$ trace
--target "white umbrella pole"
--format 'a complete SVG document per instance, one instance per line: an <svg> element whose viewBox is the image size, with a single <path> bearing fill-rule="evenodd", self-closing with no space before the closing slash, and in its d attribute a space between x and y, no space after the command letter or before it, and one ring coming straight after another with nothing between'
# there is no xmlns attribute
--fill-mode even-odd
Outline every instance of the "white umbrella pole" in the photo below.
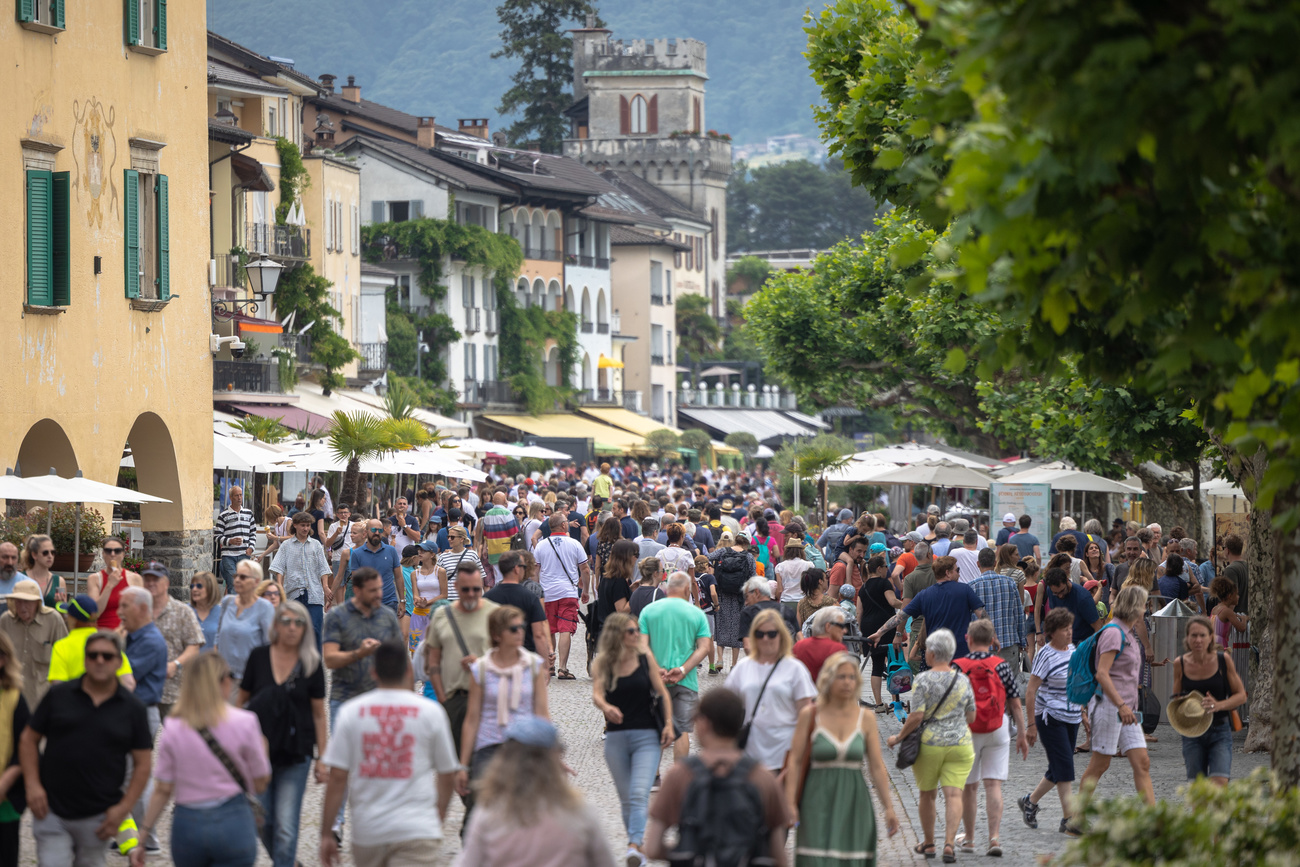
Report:
<svg viewBox="0 0 1300 867"><path fill-rule="evenodd" d="M47 521L46 534L47 536L51 535L52 527L52 503L47 501Z"/></svg>
<svg viewBox="0 0 1300 867"><path fill-rule="evenodd" d="M75 506L76 510L76 518L74 536L74 570L73 595L75 596L79 588L79 552L80 530L82 511L82 505L79 501Z"/></svg>

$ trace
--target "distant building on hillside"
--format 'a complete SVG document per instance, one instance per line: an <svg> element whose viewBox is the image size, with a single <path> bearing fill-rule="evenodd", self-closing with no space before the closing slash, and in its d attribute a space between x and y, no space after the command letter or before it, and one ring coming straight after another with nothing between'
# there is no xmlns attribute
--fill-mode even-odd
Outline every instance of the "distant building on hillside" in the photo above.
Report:
<svg viewBox="0 0 1300 867"><path fill-rule="evenodd" d="M733 157L735 161L744 161L750 169L787 162L805 160L820 164L825 160L827 155L825 146L818 139L800 134L790 134L769 137L765 142L735 145L733 149Z"/></svg>
<svg viewBox="0 0 1300 867"><path fill-rule="evenodd" d="M690 271L698 291L710 299L712 314L720 319L725 315L726 189L732 163L730 137L707 128L705 120L706 44L693 39L613 40L609 29L597 27L591 15L585 28L574 30L574 104L567 113L571 121L571 137L564 142L565 154L600 172L630 173L667 193L701 224L703 231L675 231L690 249L681 256L679 269Z"/></svg>

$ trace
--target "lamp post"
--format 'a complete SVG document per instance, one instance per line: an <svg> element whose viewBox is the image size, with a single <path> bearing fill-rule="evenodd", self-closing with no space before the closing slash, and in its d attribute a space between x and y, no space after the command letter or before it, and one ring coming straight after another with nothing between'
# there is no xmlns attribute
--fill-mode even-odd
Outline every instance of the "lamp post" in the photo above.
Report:
<svg viewBox="0 0 1300 867"><path fill-rule="evenodd" d="M218 301L213 304L213 314L216 319L226 320L232 318L237 313L254 314L260 301L268 299L275 291L283 266L279 263L264 256L262 258L245 266L251 288L255 297L247 300Z"/></svg>

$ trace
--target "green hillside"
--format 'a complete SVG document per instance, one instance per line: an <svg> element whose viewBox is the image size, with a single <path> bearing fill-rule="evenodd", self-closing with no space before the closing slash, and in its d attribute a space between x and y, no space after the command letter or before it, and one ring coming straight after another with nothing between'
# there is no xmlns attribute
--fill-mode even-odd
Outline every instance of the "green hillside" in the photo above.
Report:
<svg viewBox="0 0 1300 867"><path fill-rule="evenodd" d="M494 0L390 0L385 4L355 0L208 0L209 28L264 54L294 59L297 69L314 77L324 73L355 76L364 96L415 114L435 114L441 123L452 127L460 117L491 117L493 130L503 126L494 110L512 72L511 61L489 58L499 45ZM818 96L802 55L805 41L801 23L807 0L654 0L602 0L599 12L618 38L693 37L709 44L707 127L731 134L737 143L760 141L767 135L816 132L809 107Z"/></svg>

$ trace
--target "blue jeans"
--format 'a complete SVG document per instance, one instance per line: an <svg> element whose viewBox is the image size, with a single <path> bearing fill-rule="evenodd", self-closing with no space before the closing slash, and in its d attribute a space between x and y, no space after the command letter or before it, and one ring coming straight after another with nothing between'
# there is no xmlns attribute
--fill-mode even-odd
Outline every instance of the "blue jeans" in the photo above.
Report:
<svg viewBox="0 0 1300 867"><path fill-rule="evenodd" d="M270 783L260 798L266 813L266 819L262 834L262 840L272 858L274 867L294 867L297 853L300 815L311 764L308 758L292 765L273 766Z"/></svg>
<svg viewBox="0 0 1300 867"><path fill-rule="evenodd" d="M178 804L174 810L172 829L172 858L176 867L253 867L257 857L257 836L253 814L244 794L239 794L214 807L199 810Z"/></svg>
<svg viewBox="0 0 1300 867"><path fill-rule="evenodd" d="M322 632L323 622L323 605L319 604L311 604L307 602L308 597L306 591L303 591L294 597L294 601L301 603L307 609L315 635L318 652L322 650L323 640Z"/></svg>
<svg viewBox="0 0 1300 867"><path fill-rule="evenodd" d="M1182 752L1189 782L1200 776L1228 778L1231 772L1233 742L1230 720L1226 718L1214 722L1206 732L1197 738L1182 737Z"/></svg>
<svg viewBox="0 0 1300 867"><path fill-rule="evenodd" d="M627 831L629 843L640 845L646 828L649 793L659 768L661 752L660 733L651 729L607 731L604 746L605 758L620 799L623 823Z"/></svg>
<svg viewBox="0 0 1300 867"><path fill-rule="evenodd" d="M226 594L233 594L233 580L238 563L251 558L241 553L240 555L222 555L220 559L220 576L225 586L225 590Z"/></svg>
<svg viewBox="0 0 1300 867"><path fill-rule="evenodd" d="M331 698L328 702L328 712L330 732L330 738L334 736L336 714L344 701ZM347 792L345 787L343 799L340 803L339 811L336 819L337 825L341 827L344 823L345 817L347 798Z"/></svg>

